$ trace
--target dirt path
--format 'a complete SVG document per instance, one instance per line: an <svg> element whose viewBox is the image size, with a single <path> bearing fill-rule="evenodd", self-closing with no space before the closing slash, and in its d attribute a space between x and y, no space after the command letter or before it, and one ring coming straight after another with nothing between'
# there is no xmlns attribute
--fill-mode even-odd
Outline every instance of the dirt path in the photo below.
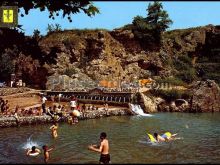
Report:
<svg viewBox="0 0 220 165"><path fill-rule="evenodd" d="M38 96L39 91L35 90L30 91L21 93L18 93L10 95L5 96L1 96L4 100L8 100L9 104L9 110L15 109L16 105L17 106L20 108L24 108L34 106L40 104L41 104L41 99L39 95Z"/></svg>

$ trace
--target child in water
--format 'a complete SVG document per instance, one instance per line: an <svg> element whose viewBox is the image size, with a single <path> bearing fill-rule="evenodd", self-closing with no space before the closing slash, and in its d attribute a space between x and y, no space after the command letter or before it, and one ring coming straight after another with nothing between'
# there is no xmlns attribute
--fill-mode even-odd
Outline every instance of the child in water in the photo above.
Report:
<svg viewBox="0 0 220 165"><path fill-rule="evenodd" d="M52 135L55 139L58 135L57 132L58 127L58 123L53 123L55 124L50 127L50 128L52 132Z"/></svg>
<svg viewBox="0 0 220 165"><path fill-rule="evenodd" d="M49 159L50 155L49 156L49 152L53 150L55 148L50 148L49 150L47 145L44 145L42 148L44 152L44 159L45 163L47 163Z"/></svg>

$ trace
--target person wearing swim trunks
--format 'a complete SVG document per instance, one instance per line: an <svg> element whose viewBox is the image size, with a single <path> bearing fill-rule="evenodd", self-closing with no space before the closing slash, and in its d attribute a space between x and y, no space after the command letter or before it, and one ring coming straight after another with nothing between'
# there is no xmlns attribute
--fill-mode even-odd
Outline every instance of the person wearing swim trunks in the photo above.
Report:
<svg viewBox="0 0 220 165"><path fill-rule="evenodd" d="M32 146L32 148L27 150L26 155L29 156L30 156L30 154L40 153L39 154L42 152L37 148L35 147L37 146Z"/></svg>
<svg viewBox="0 0 220 165"><path fill-rule="evenodd" d="M107 134L104 132L103 131L100 135L100 146L94 145L89 145L88 148L89 149L93 151L99 152L101 153L99 163L102 164L109 164L110 160L109 147L109 143L107 139L106 140Z"/></svg>

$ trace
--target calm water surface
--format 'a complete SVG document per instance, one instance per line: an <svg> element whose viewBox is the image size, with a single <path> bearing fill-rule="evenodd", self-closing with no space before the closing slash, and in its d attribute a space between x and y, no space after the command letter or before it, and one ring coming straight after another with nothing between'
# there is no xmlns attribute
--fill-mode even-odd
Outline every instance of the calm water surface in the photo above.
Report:
<svg viewBox="0 0 220 165"><path fill-rule="evenodd" d="M64 123L60 125L57 139L53 139L49 130L50 125L27 126L19 128L8 128L0 129L0 163L43 163L43 156L42 154L37 157L26 157L24 148L29 138L41 148L43 144L54 145L55 149L51 153L50 163L98 163L99 157L99 153L87 150L87 146L92 143L99 143L99 133L103 131L107 133L110 144L111 163L116 163L220 163L220 113L186 114L188 113L158 113L151 117L126 116L120 117L111 117L99 119L95 119L80 121L79 125L68 125ZM167 131L178 134L182 139L171 142L158 145L153 145L146 142L146 132L153 133L156 131L161 134Z"/></svg>

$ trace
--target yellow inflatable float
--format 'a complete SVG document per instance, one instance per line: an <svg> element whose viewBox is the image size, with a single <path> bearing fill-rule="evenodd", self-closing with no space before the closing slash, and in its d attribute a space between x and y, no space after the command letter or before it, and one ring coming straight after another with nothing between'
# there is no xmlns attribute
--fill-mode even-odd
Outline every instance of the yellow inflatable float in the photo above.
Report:
<svg viewBox="0 0 220 165"><path fill-rule="evenodd" d="M148 137L151 142L157 142L153 135L149 134L150 133L147 133ZM161 137L168 137L168 138L172 136L173 135L169 132L165 132Z"/></svg>

